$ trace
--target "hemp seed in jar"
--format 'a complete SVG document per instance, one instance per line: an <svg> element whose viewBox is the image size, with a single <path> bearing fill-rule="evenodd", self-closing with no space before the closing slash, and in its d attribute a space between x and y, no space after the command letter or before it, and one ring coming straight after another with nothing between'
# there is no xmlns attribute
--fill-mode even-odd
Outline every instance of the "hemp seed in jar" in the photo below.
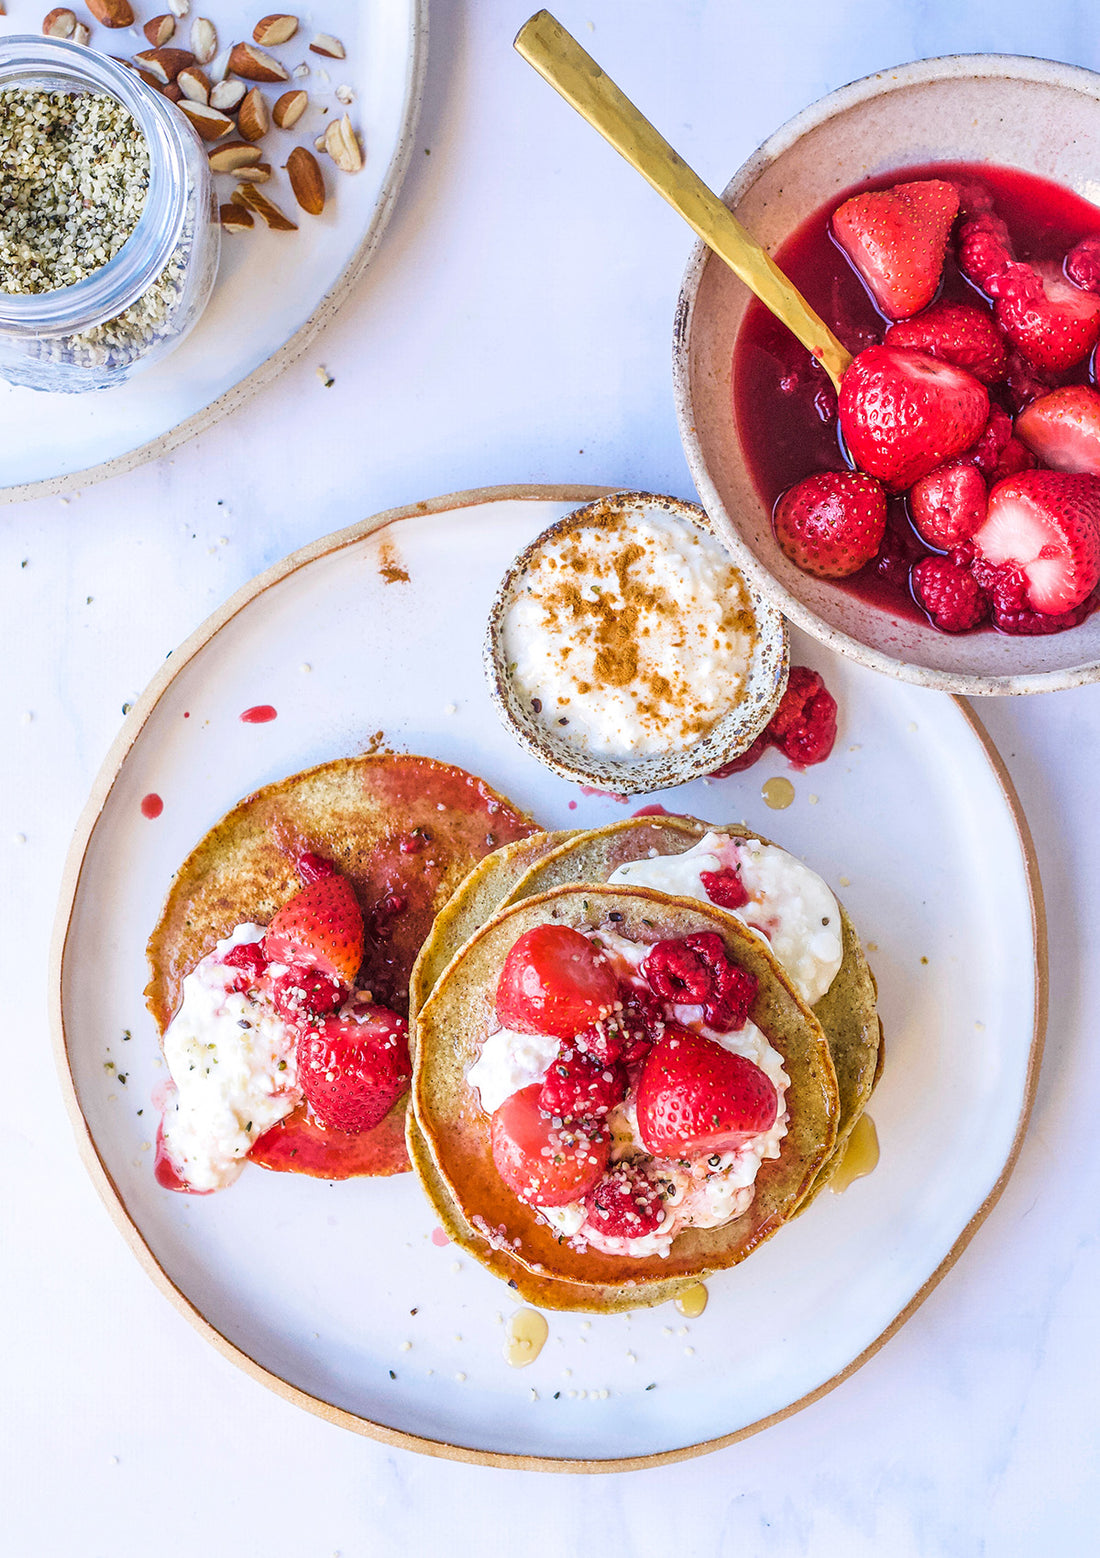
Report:
<svg viewBox="0 0 1100 1558"><path fill-rule="evenodd" d="M38 389L70 391L110 387L175 347L196 321L212 289L219 250L208 163L200 143L184 117L124 65L64 40L15 37L0 41L0 373L12 383Z"/></svg>

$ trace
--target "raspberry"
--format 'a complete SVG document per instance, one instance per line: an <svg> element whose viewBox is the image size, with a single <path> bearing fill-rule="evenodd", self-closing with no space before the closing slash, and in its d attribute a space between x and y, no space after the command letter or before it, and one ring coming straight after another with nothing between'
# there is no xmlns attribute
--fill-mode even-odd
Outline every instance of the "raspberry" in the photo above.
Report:
<svg viewBox="0 0 1100 1558"><path fill-rule="evenodd" d="M948 557L929 556L914 565L911 576L912 595L937 628L946 632L964 632L978 625L989 613L989 600L971 571L959 566Z"/></svg>
<svg viewBox="0 0 1100 1558"><path fill-rule="evenodd" d="M978 442L960 458L964 459L977 466L982 473L988 475L996 466L1004 450L1012 439L1013 427L1012 420L1003 409L995 404L991 404L989 419Z"/></svg>
<svg viewBox="0 0 1100 1558"><path fill-rule="evenodd" d="M666 1218L660 1188L636 1163L625 1159L609 1170L588 1194L586 1205L588 1222L602 1234L612 1237L631 1239L642 1237L655 1231Z"/></svg>
<svg viewBox="0 0 1100 1558"><path fill-rule="evenodd" d="M571 1041L564 1041L544 1078L538 1097L539 1108L548 1116L582 1129L601 1129L608 1114L625 1096L627 1082L620 1068L603 1062L582 1050Z"/></svg>
<svg viewBox="0 0 1100 1558"><path fill-rule="evenodd" d="M988 474L988 480L991 486L1001 480L1033 468L1038 464L1034 455L1019 439L1011 437L1003 450L994 469Z"/></svg>
<svg viewBox="0 0 1100 1558"><path fill-rule="evenodd" d="M656 994L676 1004L701 1004L706 1023L717 1031L731 1031L743 1027L757 989L756 979L733 964L726 954L721 937L716 932L703 932L683 938L660 941L653 946L642 964L642 973Z"/></svg>
<svg viewBox="0 0 1100 1558"><path fill-rule="evenodd" d="M743 753L717 768L710 776L714 778L725 778L748 769L763 755L770 743L766 729L753 742Z"/></svg>
<svg viewBox="0 0 1100 1558"><path fill-rule="evenodd" d="M987 211L963 223L960 229L958 243L958 264L965 276L984 291L990 292L989 283L999 277L1013 261L1007 226L1001 219Z"/></svg>
<svg viewBox="0 0 1100 1558"><path fill-rule="evenodd" d="M792 666L784 695L767 728L769 738L795 768L803 769L828 757L835 741L837 705L818 673L805 666Z"/></svg>
<svg viewBox="0 0 1100 1558"><path fill-rule="evenodd" d="M1054 378L1038 370L1017 350L1013 349L1009 355L1006 382L1010 401L1015 411L1019 412L1033 400L1048 393L1055 386Z"/></svg>
<svg viewBox="0 0 1100 1558"><path fill-rule="evenodd" d="M1002 611L995 608L993 614L993 623L996 629L1007 635L1016 636L1036 636L1059 632L1078 625L1087 613L1087 605L1067 612L1055 614L1038 613L1026 608L1018 611Z"/></svg>
<svg viewBox="0 0 1100 1558"><path fill-rule="evenodd" d="M297 859L296 866L300 879L307 885L335 874L335 866L326 858L312 852L305 852Z"/></svg>
<svg viewBox="0 0 1100 1558"><path fill-rule="evenodd" d="M701 872L700 878L705 891L709 899L719 906L732 910L739 908L749 901L749 896L737 871L727 867L718 872Z"/></svg>
<svg viewBox="0 0 1100 1558"><path fill-rule="evenodd" d="M607 1065L620 1061L629 1066L640 1060L663 1035L665 1020L663 1004L648 990L624 987L621 1006L599 1022L590 1026L577 1036L576 1045L602 1064Z"/></svg>
<svg viewBox="0 0 1100 1558"><path fill-rule="evenodd" d="M1095 293L1100 293L1100 237L1090 236L1081 240L1069 254L1066 259L1064 268L1067 276L1074 284L1085 290Z"/></svg>
<svg viewBox="0 0 1100 1558"><path fill-rule="evenodd" d="M273 982L272 998L276 1011L290 1023L306 1021L311 1017L325 1016L338 1010L347 999L347 988L339 981L317 969L291 969Z"/></svg>
<svg viewBox="0 0 1100 1558"><path fill-rule="evenodd" d="M237 993L242 992L255 984L266 969L268 961L261 943L240 943L230 949L223 960L225 965L241 971L230 988Z"/></svg>
<svg viewBox="0 0 1100 1558"><path fill-rule="evenodd" d="M977 182L956 184L959 198L959 213L964 223L993 210L993 197L987 186Z"/></svg>

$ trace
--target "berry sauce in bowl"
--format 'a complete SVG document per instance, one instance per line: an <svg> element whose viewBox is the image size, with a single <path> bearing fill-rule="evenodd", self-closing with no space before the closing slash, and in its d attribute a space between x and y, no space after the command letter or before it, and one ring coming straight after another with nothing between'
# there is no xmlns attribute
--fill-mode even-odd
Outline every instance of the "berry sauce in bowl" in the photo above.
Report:
<svg viewBox="0 0 1100 1558"><path fill-rule="evenodd" d="M1082 239L1100 236L1100 189L1085 144L1100 132L1100 76L1072 67L1005 56L962 56L916 63L842 88L780 129L737 174L723 196L853 355L913 356L934 370L926 343L903 335L938 314L979 316L1003 361L993 373L932 350L977 396L966 441L898 480L875 469L860 452L859 468L880 479L885 496L885 527L860 491L861 545L813 570L819 536L804 503L784 519L799 484L829 472L826 488L855 467L838 429L837 394L825 373L717 258L698 245L685 277L676 322L674 388L685 451L707 514L744 569L792 621L840 652L901 679L968 694L1034 692L1100 679L1100 614L1094 611L1100 547L1100 474L1074 475L1012 421L1022 409L1054 392L1095 403L1100 447L1100 403L1091 348L1057 370L1028 356L1006 322L1008 305L956 253L964 223L988 219L1007 224L1010 273L1049 298L1052 285L1100 311L1092 277L1063 273L1063 263ZM883 308L834 235L832 218L846 199L899 186L960 191L959 215L948 212L946 255L923 302L907 307ZM1041 528L1062 501L1085 512L1070 515L1070 607L1039 606L1030 563L985 545L991 525ZM942 479L960 483L952 502L985 506L984 487L1002 494L961 541L924 522L929 512L943 516ZM858 450L851 409L856 374L846 376L844 426ZM1073 523L1096 533L1096 557L1074 538Z"/></svg>

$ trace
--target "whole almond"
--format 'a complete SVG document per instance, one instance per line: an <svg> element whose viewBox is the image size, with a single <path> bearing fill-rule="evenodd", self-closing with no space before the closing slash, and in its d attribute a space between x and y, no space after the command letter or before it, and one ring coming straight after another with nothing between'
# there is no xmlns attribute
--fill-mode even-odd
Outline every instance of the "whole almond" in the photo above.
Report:
<svg viewBox="0 0 1100 1558"><path fill-rule="evenodd" d="M336 164L343 172L354 173L360 170L363 164L362 152L348 115L344 114L341 119L330 122L325 131L325 149Z"/></svg>
<svg viewBox="0 0 1100 1558"><path fill-rule="evenodd" d="M220 205L219 218L221 225L225 231L233 233L250 229L254 226L254 218L251 212L247 207L234 203Z"/></svg>
<svg viewBox="0 0 1100 1558"><path fill-rule="evenodd" d="M134 13L128 0L88 0L88 7L95 18L108 28L117 29L128 27L134 24Z"/></svg>
<svg viewBox="0 0 1100 1558"><path fill-rule="evenodd" d="M161 85L175 81L181 71L194 63L193 55L188 51L176 48L165 48L161 47L140 52L134 56L135 65L154 76Z"/></svg>
<svg viewBox="0 0 1100 1558"><path fill-rule="evenodd" d="M192 101L208 105L210 94L210 83L204 71L196 64L191 65L180 71L176 81L183 95Z"/></svg>
<svg viewBox="0 0 1100 1558"><path fill-rule="evenodd" d="M235 79L227 79L215 84L211 89L209 100L210 106L224 112L229 112L235 109L242 100L246 91L245 83Z"/></svg>
<svg viewBox="0 0 1100 1558"><path fill-rule="evenodd" d="M250 183L243 183L234 191L234 201L244 205L261 216L269 229L277 231L297 231L297 225L288 218Z"/></svg>
<svg viewBox="0 0 1100 1558"><path fill-rule="evenodd" d="M175 18L169 14L164 14L153 18L144 25L143 32L152 47L157 48L162 47L168 43L174 35L176 28Z"/></svg>
<svg viewBox="0 0 1100 1558"><path fill-rule="evenodd" d="M206 105L192 101L182 97L177 105L185 113L203 140L208 141L219 140L234 128L233 122L229 117Z"/></svg>
<svg viewBox="0 0 1100 1558"><path fill-rule="evenodd" d="M203 65L210 63L216 55L218 43L216 30L213 23L208 18L200 17L193 22L190 37L191 47L197 61Z"/></svg>
<svg viewBox="0 0 1100 1558"><path fill-rule="evenodd" d="M264 47L276 46L286 42L296 34L299 24L297 16L282 14L272 14L261 19L253 29L253 40Z"/></svg>
<svg viewBox="0 0 1100 1558"><path fill-rule="evenodd" d="M229 59L229 71L248 80L267 82L288 80L288 75L281 63L268 54L248 43L238 43L232 48Z"/></svg>
<svg viewBox="0 0 1100 1558"><path fill-rule="evenodd" d="M45 15L41 29L44 36L61 39L71 39L77 22L75 15L69 8L55 8Z"/></svg>
<svg viewBox="0 0 1100 1558"><path fill-rule="evenodd" d="M299 89L289 91L281 95L275 103L272 113L273 120L277 127L287 129L293 127L302 116L308 104L308 93Z"/></svg>
<svg viewBox="0 0 1100 1558"><path fill-rule="evenodd" d="M237 117L238 131L242 138L250 142L256 142L266 135L271 125L271 119L269 107L259 88L254 87L246 93L241 103Z"/></svg>
<svg viewBox="0 0 1100 1558"><path fill-rule="evenodd" d="M323 34L317 34L309 46L310 51L328 58L341 60L346 58L346 51L341 41L331 35Z"/></svg>
<svg viewBox="0 0 1100 1558"><path fill-rule="evenodd" d="M307 213L316 216L323 212L325 201L325 193L323 176L316 158L305 147L297 146L290 154L286 166L292 189L298 204Z"/></svg>
<svg viewBox="0 0 1100 1558"><path fill-rule="evenodd" d="M209 152L208 158L211 169L214 173L232 173L243 167L254 165L257 154L256 147L243 141L232 141L216 147Z"/></svg>

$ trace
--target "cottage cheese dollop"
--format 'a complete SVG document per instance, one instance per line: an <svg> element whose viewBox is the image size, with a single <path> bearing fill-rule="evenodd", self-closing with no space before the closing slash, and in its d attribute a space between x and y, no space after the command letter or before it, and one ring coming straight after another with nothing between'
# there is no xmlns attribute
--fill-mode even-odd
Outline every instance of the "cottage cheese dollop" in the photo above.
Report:
<svg viewBox="0 0 1100 1558"><path fill-rule="evenodd" d="M806 1003L812 1006L826 994L840 968L843 956L843 931L838 903L823 879L785 849L712 831L684 854L646 858L620 866L608 877L609 883L649 888L710 903L700 875L729 868L737 871L750 900L739 909L727 910L763 937Z"/></svg>
<svg viewBox="0 0 1100 1558"><path fill-rule="evenodd" d="M162 1147L183 1182L194 1191L213 1191L231 1184L241 1173L249 1150L260 1135L292 1112L303 1096L297 1082L296 1035L259 993L232 990L242 971L224 964L224 957L235 945L262 940L266 927L243 923L183 979L183 1002L164 1034L163 1051L174 1085L165 1101ZM273 978L286 970L274 964L268 966Z"/></svg>
<svg viewBox="0 0 1100 1558"><path fill-rule="evenodd" d="M624 760L679 750L693 745L744 697L758 626L746 583L722 546L702 529L663 510L621 512L610 508L542 544L518 576L502 622L503 649L518 697L557 737L593 757Z"/></svg>

